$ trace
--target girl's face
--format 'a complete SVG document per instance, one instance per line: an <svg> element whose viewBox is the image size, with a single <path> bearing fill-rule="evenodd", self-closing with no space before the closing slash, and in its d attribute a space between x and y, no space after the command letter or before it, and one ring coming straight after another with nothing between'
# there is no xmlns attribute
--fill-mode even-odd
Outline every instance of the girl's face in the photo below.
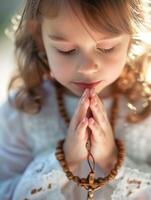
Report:
<svg viewBox="0 0 151 200"><path fill-rule="evenodd" d="M126 62L127 57L127 53L130 41L130 37L128 34L114 35L95 31L89 28L81 14L77 10L77 13L80 18L76 16L71 8L67 4L63 4L61 8L57 17L53 18L43 18L42 25L42 37L48 60L52 73L56 80L65 87L69 89L74 94L79 96L83 93L84 89L76 85L75 82L79 82L90 83L98 81L101 81L95 88L96 93L100 93L103 89L115 81L120 75L123 69Z"/></svg>

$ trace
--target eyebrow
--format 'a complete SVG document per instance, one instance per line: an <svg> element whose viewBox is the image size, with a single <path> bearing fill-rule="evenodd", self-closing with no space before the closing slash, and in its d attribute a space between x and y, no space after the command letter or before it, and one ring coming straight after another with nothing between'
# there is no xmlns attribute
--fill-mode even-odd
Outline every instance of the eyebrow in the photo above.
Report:
<svg viewBox="0 0 151 200"><path fill-rule="evenodd" d="M51 34L47 35L50 37L49 38L55 41L64 41L69 42L69 40L65 37L60 35L56 35ZM101 39L98 40L98 41L112 39L119 38L120 36L120 34L118 34L116 35L106 36Z"/></svg>

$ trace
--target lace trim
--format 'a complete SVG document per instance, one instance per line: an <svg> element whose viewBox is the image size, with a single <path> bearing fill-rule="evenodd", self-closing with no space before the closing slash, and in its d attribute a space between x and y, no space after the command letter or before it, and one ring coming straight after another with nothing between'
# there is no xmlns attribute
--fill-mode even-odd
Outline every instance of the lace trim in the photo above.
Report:
<svg viewBox="0 0 151 200"><path fill-rule="evenodd" d="M125 169L123 173L124 174L125 174L122 178L117 185L117 186L112 195L111 194L111 199L114 200L127 200L129 197L140 189L143 189L149 186L151 186L151 174L144 173L136 169L126 168Z"/></svg>
<svg viewBox="0 0 151 200"><path fill-rule="evenodd" d="M44 153L43 153L30 164L27 169L17 189L16 195L15 197L21 196L34 200L34 199L38 200L47 199L47 196L51 196L49 194L50 192L52 197L54 195L60 195L60 200L64 199L61 193L61 188L68 180L66 177L59 164L55 157L54 152L48 151Z"/></svg>

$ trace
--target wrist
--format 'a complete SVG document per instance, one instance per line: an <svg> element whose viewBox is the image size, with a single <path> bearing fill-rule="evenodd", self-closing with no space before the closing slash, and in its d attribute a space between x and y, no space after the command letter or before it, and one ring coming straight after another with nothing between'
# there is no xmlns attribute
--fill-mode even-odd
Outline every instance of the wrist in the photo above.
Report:
<svg viewBox="0 0 151 200"><path fill-rule="evenodd" d="M69 160L68 152L67 152L65 144L67 143L64 142L63 146L63 150L65 157L66 162L69 168L72 173L76 173L75 172L78 166L78 164L74 162L74 164L71 160L70 158Z"/></svg>
<svg viewBox="0 0 151 200"><path fill-rule="evenodd" d="M76 164L69 163L71 164L68 165L71 172L75 174L78 167L78 165Z"/></svg>
<svg viewBox="0 0 151 200"><path fill-rule="evenodd" d="M115 145L112 151L106 158L102 159L100 159L99 163L98 161L98 165L103 171L105 176L107 176L115 166L116 162L117 164L118 158L118 153L117 146Z"/></svg>

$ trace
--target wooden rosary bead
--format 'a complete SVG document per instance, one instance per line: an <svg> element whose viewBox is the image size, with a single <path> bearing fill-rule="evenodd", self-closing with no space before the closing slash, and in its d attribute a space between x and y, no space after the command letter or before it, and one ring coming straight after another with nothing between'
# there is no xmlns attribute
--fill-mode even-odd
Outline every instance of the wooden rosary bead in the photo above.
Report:
<svg viewBox="0 0 151 200"><path fill-rule="evenodd" d="M61 160L60 163L63 168L66 169L67 166L65 160Z"/></svg>
<svg viewBox="0 0 151 200"><path fill-rule="evenodd" d="M63 167L64 172L67 173L69 170L67 167Z"/></svg>
<svg viewBox="0 0 151 200"><path fill-rule="evenodd" d="M60 154L56 155L56 156L59 161L64 160L64 155Z"/></svg>
<svg viewBox="0 0 151 200"><path fill-rule="evenodd" d="M80 178L78 176L74 176L73 179L74 182L78 184L80 182Z"/></svg>
<svg viewBox="0 0 151 200"><path fill-rule="evenodd" d="M98 183L101 183L105 181L105 179L99 178L97 180Z"/></svg>
<svg viewBox="0 0 151 200"><path fill-rule="evenodd" d="M72 180L74 176L73 175L70 171L67 171L66 174L69 180Z"/></svg>
<svg viewBox="0 0 151 200"><path fill-rule="evenodd" d="M81 186L83 186L87 185L87 180L85 178L81 178L80 183Z"/></svg>
<svg viewBox="0 0 151 200"><path fill-rule="evenodd" d="M115 169L113 172L112 170L112 175L115 176L116 176L117 172Z"/></svg>
<svg viewBox="0 0 151 200"><path fill-rule="evenodd" d="M56 152L54 152L58 155L59 154L63 154L63 153L62 149L58 148L56 148Z"/></svg>

